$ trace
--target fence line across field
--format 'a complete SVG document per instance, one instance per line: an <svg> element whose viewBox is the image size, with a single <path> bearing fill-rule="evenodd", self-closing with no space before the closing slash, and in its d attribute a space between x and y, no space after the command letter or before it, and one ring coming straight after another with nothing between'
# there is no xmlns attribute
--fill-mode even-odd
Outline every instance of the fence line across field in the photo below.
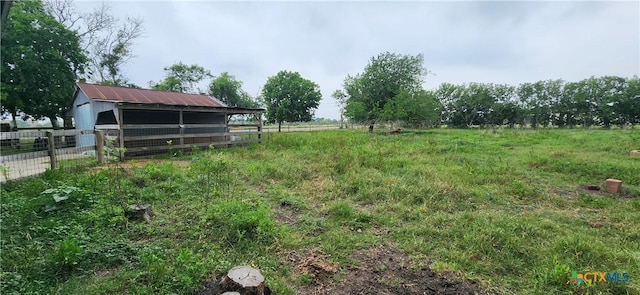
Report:
<svg viewBox="0 0 640 295"><path fill-rule="evenodd" d="M115 126L104 126L100 129L90 130L67 130L15 132L0 132L0 138L2 145L0 149L0 182L32 176L43 173L48 169L72 169L103 164L107 160L113 159L122 160L133 157L156 155L175 151L190 150L197 146L204 149L210 146L223 147L262 142L262 132L260 124L245 124L222 126L212 126L200 124L184 124L182 125L156 125L152 127L140 125L124 125L119 129Z"/></svg>
<svg viewBox="0 0 640 295"><path fill-rule="evenodd" d="M154 126L140 125L97 125L95 130L65 130L0 132L0 182L42 174L48 169L63 169L67 170L104 164L108 160L122 160L133 157L140 157L177 152L183 150L190 150L197 146L202 149L210 147L227 147L261 142L269 137L263 138L263 133L277 133L277 125L263 126L259 124L229 124L226 129L222 124L186 124L178 125L163 124ZM295 124L283 124L282 132L301 132L339 129L339 125L301 125Z"/></svg>

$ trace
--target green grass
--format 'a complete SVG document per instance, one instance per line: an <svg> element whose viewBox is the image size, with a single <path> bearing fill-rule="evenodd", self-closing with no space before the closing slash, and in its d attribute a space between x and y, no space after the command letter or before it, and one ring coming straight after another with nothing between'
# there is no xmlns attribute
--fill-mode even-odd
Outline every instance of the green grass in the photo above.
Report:
<svg viewBox="0 0 640 295"><path fill-rule="evenodd" d="M273 134L264 144L203 152L173 160L82 173L46 173L42 177L5 184L2 188L2 235L1 268L2 294L187 294L202 287L202 280L223 274L235 265L253 265L262 271L275 294L294 294L297 286L309 285L311 278L296 271L285 258L289 252L306 253L319 250L346 272L354 251L391 241L418 264L428 260L436 270L455 271L465 278L477 281L488 290L508 294L640 294L640 157L629 157L629 150L640 148L640 133L635 130L443 130L409 131L392 136L350 130ZM630 283L567 284L570 271L629 272ZM123 213L123 204L152 204L154 212L153 223L128 222ZM607 177L623 179L623 195L590 194L580 188L587 184L603 185Z"/></svg>

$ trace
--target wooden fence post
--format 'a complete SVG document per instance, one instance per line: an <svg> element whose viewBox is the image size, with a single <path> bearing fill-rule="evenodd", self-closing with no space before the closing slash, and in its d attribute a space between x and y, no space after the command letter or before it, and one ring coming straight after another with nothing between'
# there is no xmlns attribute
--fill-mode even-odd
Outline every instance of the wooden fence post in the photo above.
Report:
<svg viewBox="0 0 640 295"><path fill-rule="evenodd" d="M95 137L96 143L95 142L96 150L96 155L99 166L104 164L104 155L103 151L104 147L103 132L100 130L95 130L94 133L95 133Z"/></svg>
<svg viewBox="0 0 640 295"><path fill-rule="evenodd" d="M48 148L50 159L50 166L52 170L57 168L57 161L56 159L55 148L54 133L51 131L47 131L46 134L47 134L48 142Z"/></svg>

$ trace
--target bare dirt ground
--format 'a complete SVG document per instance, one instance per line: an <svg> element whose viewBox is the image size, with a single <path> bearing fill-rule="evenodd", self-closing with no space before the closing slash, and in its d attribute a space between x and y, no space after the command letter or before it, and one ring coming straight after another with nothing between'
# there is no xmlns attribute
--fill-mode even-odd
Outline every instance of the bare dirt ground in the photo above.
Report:
<svg viewBox="0 0 640 295"><path fill-rule="evenodd" d="M356 252L351 257L355 262L351 265L346 265L339 271L338 266L326 262L321 254L312 253L294 263L296 268L303 273L308 275L313 279L311 283L298 289L298 294L421 294L486 294L477 283L463 280L452 273L437 273L431 270L428 265L417 268L412 267L406 255L392 246L386 245L380 245ZM335 276L339 276L338 281L334 280Z"/></svg>
<svg viewBox="0 0 640 295"><path fill-rule="evenodd" d="M297 288L296 293L308 295L340 294L351 295L380 294L384 295L399 294L407 295L444 294L456 295L461 294L490 294L474 282L463 280L456 275L448 272L438 273L432 271L428 265L416 268L412 267L406 255L392 246L386 245L380 245L355 252L350 258L355 263L341 266L328 261L328 256L317 250L312 250L307 253L300 253L292 252L286 255L286 259L297 272L309 278L305 286ZM205 283L205 289L193 294L198 295L219 295L220 289L215 278Z"/></svg>

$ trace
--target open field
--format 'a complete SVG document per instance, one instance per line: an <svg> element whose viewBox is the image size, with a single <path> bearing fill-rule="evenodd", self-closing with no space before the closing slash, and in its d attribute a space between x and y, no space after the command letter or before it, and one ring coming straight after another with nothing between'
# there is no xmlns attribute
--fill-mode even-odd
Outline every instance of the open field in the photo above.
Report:
<svg viewBox="0 0 640 295"><path fill-rule="evenodd" d="M261 270L274 294L439 294L443 292L517 294L640 294L640 157L629 157L629 150L640 149L639 130L440 130L410 131L395 135L367 134L365 130L341 130L274 134L261 145L199 152L187 157L132 161L82 173L50 172L36 178L2 184L1 294L194 294L235 265L251 265ZM629 282L569 283L571 272L627 272ZM130 204L151 204L154 212L150 224L126 219L123 208ZM603 185L606 178L618 178L624 180L622 194L584 190L583 185Z"/></svg>

